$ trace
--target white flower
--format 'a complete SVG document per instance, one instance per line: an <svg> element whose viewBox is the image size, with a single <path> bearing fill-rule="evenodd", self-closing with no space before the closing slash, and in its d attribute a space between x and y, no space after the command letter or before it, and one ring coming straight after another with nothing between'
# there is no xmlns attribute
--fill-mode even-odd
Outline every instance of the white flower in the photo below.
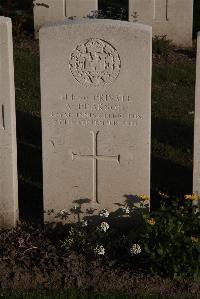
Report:
<svg viewBox="0 0 200 299"><path fill-rule="evenodd" d="M60 215L63 216L64 216L68 213L66 209L64 209L60 211Z"/></svg>
<svg viewBox="0 0 200 299"><path fill-rule="evenodd" d="M130 213L130 208L128 207L122 207L123 213L128 214Z"/></svg>
<svg viewBox="0 0 200 299"><path fill-rule="evenodd" d="M88 225L88 221L86 220L87 221L83 221L81 222L82 226L82 227L86 227Z"/></svg>
<svg viewBox="0 0 200 299"><path fill-rule="evenodd" d="M98 228L100 231L106 232L109 228L109 224L106 222L102 222Z"/></svg>
<svg viewBox="0 0 200 299"><path fill-rule="evenodd" d="M95 249L94 250L95 253L99 255L104 255L105 254L105 250L103 246L104 245L97 245Z"/></svg>
<svg viewBox="0 0 200 299"><path fill-rule="evenodd" d="M99 215L102 217L106 218L109 217L109 213L107 209L102 209L104 210L100 211Z"/></svg>
<svg viewBox="0 0 200 299"><path fill-rule="evenodd" d="M131 255L136 255L140 254L142 250L141 249L141 248L139 244L133 244L131 248L130 247L130 251Z"/></svg>

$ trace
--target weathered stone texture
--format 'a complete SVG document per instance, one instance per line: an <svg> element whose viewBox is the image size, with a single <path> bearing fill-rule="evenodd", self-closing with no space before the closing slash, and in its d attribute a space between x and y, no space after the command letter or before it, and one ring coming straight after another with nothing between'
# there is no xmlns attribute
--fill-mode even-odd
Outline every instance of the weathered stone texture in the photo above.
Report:
<svg viewBox="0 0 200 299"><path fill-rule="evenodd" d="M135 20L148 25L152 26L153 30L153 35L167 35L167 38L173 41L177 46L181 46L188 47L192 46L192 40L193 18L193 0L129 0L129 21L133 21L135 15Z"/></svg>
<svg viewBox="0 0 200 299"><path fill-rule="evenodd" d="M35 34L37 38L40 27L49 22L56 22L63 21L67 18L72 17L85 17L89 15L93 11L97 10L98 8L98 0L35 0L34 3L34 20Z"/></svg>
<svg viewBox="0 0 200 299"><path fill-rule="evenodd" d="M81 204L81 209L87 214L86 210L95 209L95 213L104 208L112 211L119 208L119 204L124 203L125 199L130 198L134 201L134 195L145 194L150 196L150 160L151 76L152 34L149 26L127 22L104 20L79 20L75 21L68 21L62 24L43 27L40 32L41 78L42 110L43 148L44 210L54 209L56 213L64 209L70 210L73 206ZM46 215L46 220L53 220L51 216Z"/></svg>
<svg viewBox="0 0 200 299"><path fill-rule="evenodd" d="M14 226L18 218L18 194L17 171L17 157L16 134L15 100L14 77L13 55L12 32L12 26L10 18L0 17L0 227L5 227Z"/></svg>
<svg viewBox="0 0 200 299"><path fill-rule="evenodd" d="M198 34L197 45L197 58L196 77L196 87L195 106L195 110L194 139L194 153L193 182L193 191L196 195L200 196L200 33Z"/></svg>

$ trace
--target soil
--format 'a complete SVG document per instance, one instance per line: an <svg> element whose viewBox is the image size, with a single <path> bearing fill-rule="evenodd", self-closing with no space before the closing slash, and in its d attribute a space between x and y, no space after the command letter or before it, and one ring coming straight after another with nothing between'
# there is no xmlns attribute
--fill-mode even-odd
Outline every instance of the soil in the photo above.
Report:
<svg viewBox="0 0 200 299"><path fill-rule="evenodd" d="M188 298L200 298L200 281L196 282L188 279L177 281L146 275L137 271L137 269L124 269L119 265L115 265L104 257L103 258L87 257L81 254L68 251L62 246L60 241L63 234L60 229L46 228L40 229L32 226L22 225L18 225L15 229L7 230L0 230L0 288L7 289L13 289L17 288L25 289L46 288L44 289L78 288L101 292L120 292L130 294L158 294L168 296L171 298L177 297Z"/></svg>

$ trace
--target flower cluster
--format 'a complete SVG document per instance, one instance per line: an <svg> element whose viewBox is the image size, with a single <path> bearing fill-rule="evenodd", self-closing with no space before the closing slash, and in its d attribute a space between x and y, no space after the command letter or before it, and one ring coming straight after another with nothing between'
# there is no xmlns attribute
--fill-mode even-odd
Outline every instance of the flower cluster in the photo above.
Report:
<svg viewBox="0 0 200 299"><path fill-rule="evenodd" d="M109 213L107 209L102 209L104 210L100 211L99 215L104 218L108 218L109 217Z"/></svg>
<svg viewBox="0 0 200 299"><path fill-rule="evenodd" d="M130 249L130 252L132 256L135 255L136 255L140 254L142 250L141 249L141 248L139 244L133 244Z"/></svg>
<svg viewBox="0 0 200 299"><path fill-rule="evenodd" d="M103 231L101 232L106 232L109 228L109 224L106 222L102 222L98 228L98 230Z"/></svg>
<svg viewBox="0 0 200 299"><path fill-rule="evenodd" d="M189 194L191 195L186 195L183 197L187 200L194 201L198 199L198 196L194 194Z"/></svg>
<svg viewBox="0 0 200 299"><path fill-rule="evenodd" d="M124 214L129 214L130 212L130 208L128 206L124 206L123 208L122 206L122 210Z"/></svg>
<svg viewBox="0 0 200 299"><path fill-rule="evenodd" d="M140 200L144 201L149 200L149 197L147 195L143 194L139 196Z"/></svg>
<svg viewBox="0 0 200 299"><path fill-rule="evenodd" d="M100 255L104 255L105 253L105 247L104 249L103 245L97 245L94 250L95 254Z"/></svg>
<svg viewBox="0 0 200 299"><path fill-rule="evenodd" d="M154 226L156 222L154 218L151 218L147 220L147 223L150 225Z"/></svg>

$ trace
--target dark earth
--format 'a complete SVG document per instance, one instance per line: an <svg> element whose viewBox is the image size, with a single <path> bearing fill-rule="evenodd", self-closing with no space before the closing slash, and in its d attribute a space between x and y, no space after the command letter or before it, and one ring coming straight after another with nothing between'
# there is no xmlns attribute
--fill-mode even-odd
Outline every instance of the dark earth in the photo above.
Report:
<svg viewBox="0 0 200 299"><path fill-rule="evenodd" d="M200 298L200 281L196 282L190 279L178 280L173 280L157 277L153 277L140 271L132 265L131 269L125 268L110 261L105 257L101 258L89 257L75 252L67 251L61 244L64 227L62 229L45 227L40 229L33 226L29 226L20 224L15 229L7 230L0 230L0 288L5 289L30 289L41 288L50 289L77 288L101 292L118 292L130 294L158 294L168 296L171 298Z"/></svg>

